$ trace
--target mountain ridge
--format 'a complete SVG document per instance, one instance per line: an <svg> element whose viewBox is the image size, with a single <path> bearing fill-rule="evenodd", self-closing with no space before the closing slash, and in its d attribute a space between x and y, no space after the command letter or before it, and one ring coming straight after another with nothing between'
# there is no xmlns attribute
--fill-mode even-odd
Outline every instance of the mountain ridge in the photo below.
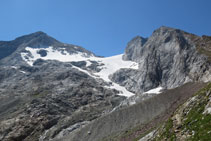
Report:
<svg viewBox="0 0 211 141"><path fill-rule="evenodd" d="M128 43L124 53L116 56L102 58L97 56L93 53L79 46L62 43L42 32L38 32L17 38L15 40L7 42L0 42L0 110L0 127L5 127L0 129L0 140L36 140L44 141L52 139L62 139L63 137L73 133L77 130L85 130L82 128L91 126L91 123L103 116L118 112L125 108L135 107L146 100L151 100L156 96L159 100L170 89L183 87L187 83L194 83L198 86L197 82L207 82L211 81L211 69L207 50L210 46L210 36L199 37L177 29L166 27L161 27L154 31L150 37L144 38L138 35ZM152 114L152 118L157 115L154 113L150 113L150 106L146 114ZM129 112L137 112L128 110L126 116L135 114ZM126 127L135 126L130 119L131 124ZM12 49L5 53L7 47ZM104 122L98 120L99 125ZM182 102L180 97L177 102ZM122 122L127 124L127 120ZM147 120L144 116L143 121Z"/></svg>

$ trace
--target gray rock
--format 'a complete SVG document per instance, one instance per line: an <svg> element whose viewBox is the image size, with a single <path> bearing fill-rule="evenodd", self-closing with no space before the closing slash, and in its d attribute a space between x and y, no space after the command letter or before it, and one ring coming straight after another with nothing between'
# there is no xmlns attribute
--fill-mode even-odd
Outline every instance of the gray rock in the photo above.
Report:
<svg viewBox="0 0 211 141"><path fill-rule="evenodd" d="M128 44L125 50L125 54L123 55L123 59L125 60L129 60L138 61L138 60L143 53L142 50L143 52L143 47L146 42L147 42L147 38L139 37L141 36L137 36L131 40Z"/></svg>
<svg viewBox="0 0 211 141"><path fill-rule="evenodd" d="M115 82L125 87L129 90L137 93L149 90L156 87L161 86L168 89L177 87L185 83L193 81L204 81L206 82L211 80L210 74L211 72L209 65L210 64L207 56L198 52L195 41L194 42L193 38L201 38L199 37L185 32L180 30L166 27L161 27L153 32L153 34L149 37L147 41L139 37L137 37L130 42L129 43L125 51L124 59L129 60L135 61L139 63L139 69L138 71L122 69L115 73L110 78Z"/></svg>

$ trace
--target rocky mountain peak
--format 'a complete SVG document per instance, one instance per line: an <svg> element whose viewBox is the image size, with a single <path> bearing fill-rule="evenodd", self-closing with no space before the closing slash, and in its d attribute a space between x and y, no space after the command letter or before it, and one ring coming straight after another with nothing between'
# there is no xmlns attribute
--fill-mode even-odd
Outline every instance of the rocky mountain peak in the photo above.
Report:
<svg viewBox="0 0 211 141"><path fill-rule="evenodd" d="M49 58L48 54L53 54L54 58L50 57L51 59L56 60L59 58L63 58L63 59L69 55L70 56L73 54L78 54L78 56L82 55L82 57L86 57L95 56L95 54L79 46L71 44L66 44L59 41L41 31L40 31L33 33L19 37L14 40L10 41L1 41L0 44L0 65L2 64L15 65L25 64L31 60L31 64L33 59L38 58L36 59L40 58L34 56L40 56L41 58L40 59L45 56L45 59Z"/></svg>
<svg viewBox="0 0 211 141"><path fill-rule="evenodd" d="M174 28L165 26L162 26L157 29L153 31L155 32L152 33L158 32L162 33L174 31L179 30L179 29ZM180 30L180 31L181 31L182 30Z"/></svg>
<svg viewBox="0 0 211 141"><path fill-rule="evenodd" d="M186 41L187 44L187 42L188 36L186 35L190 33L188 33L179 29L172 28L163 26L161 26L161 27L155 30L150 37L152 39L149 41L153 41L163 43L172 42L176 42L182 45L179 46L182 47L183 47Z"/></svg>
<svg viewBox="0 0 211 141"><path fill-rule="evenodd" d="M136 58L141 55L142 48L147 41L147 38L141 37L142 36L137 36L133 38L127 45L126 50L125 48L125 53L123 57L124 60L133 60L137 61Z"/></svg>
<svg viewBox="0 0 211 141"><path fill-rule="evenodd" d="M24 43L25 46L37 47L48 46L56 45L61 44L60 42L55 39L51 37L45 33L41 31L40 31L30 34L19 37L14 40L18 42Z"/></svg>
<svg viewBox="0 0 211 141"><path fill-rule="evenodd" d="M147 40L148 39L141 36L136 36L127 44L130 44L132 42L139 42L143 45Z"/></svg>
<svg viewBox="0 0 211 141"><path fill-rule="evenodd" d="M144 56L144 54L153 48L155 47L165 50L167 49L167 46L169 46L168 51L170 47L170 46L164 44L177 43L178 45L177 47L175 44L175 49L178 48L182 49L186 47L188 43L188 36L186 36L187 33L181 30L164 26L161 26L161 27L155 30L149 38L144 38L140 36L137 36L132 39L127 45L127 46L125 50L125 54L123 57L124 60L129 60L138 61L143 59L139 59ZM149 49L150 47L151 49Z"/></svg>
<svg viewBox="0 0 211 141"><path fill-rule="evenodd" d="M22 50L27 46L34 47L38 48L51 46L55 45L59 45L63 44L61 43L55 39L51 37L45 33L40 31L30 34L19 37L14 40L10 41L1 41L0 44L0 59L2 59L10 55L16 51L17 49Z"/></svg>
<svg viewBox="0 0 211 141"><path fill-rule="evenodd" d="M159 29L154 30L152 35L156 35L159 36L157 35L162 36L168 34L181 34L188 33L184 31L179 29L169 27L165 26L162 26L158 28Z"/></svg>
<svg viewBox="0 0 211 141"><path fill-rule="evenodd" d="M211 80L211 77L207 74L209 74L210 70L207 63L207 54L209 55L208 51L204 51L200 44L197 45L193 39L198 38L200 39L200 37L189 33L187 33L181 30L162 26L159 29L155 30L151 36L143 42L141 42L141 38L136 37L129 42L126 48L125 53L123 59L135 61L139 63L140 72L136 72L128 70L121 70L115 73L112 77L113 81L122 85L132 91L138 92L142 92L156 87L161 86L168 88L173 88L181 85L188 82L195 81L207 81ZM207 44L208 46L208 42L204 42L206 48ZM125 75L130 77L125 78ZM198 41L202 44L201 40ZM124 77L124 79L120 79Z"/></svg>

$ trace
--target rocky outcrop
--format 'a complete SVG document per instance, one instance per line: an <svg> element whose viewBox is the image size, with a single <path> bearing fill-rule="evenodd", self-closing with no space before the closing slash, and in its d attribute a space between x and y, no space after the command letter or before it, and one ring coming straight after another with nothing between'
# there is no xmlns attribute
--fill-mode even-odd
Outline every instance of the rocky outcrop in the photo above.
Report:
<svg viewBox="0 0 211 141"><path fill-rule="evenodd" d="M125 51L124 59L129 60L135 61L139 63L139 71L134 72L134 71L122 69L115 73L110 77L113 81L125 87L129 90L139 93L160 86L164 87L168 89L177 87L185 83L193 81L204 81L206 82L211 80L210 73L211 73L209 60L207 55L199 52L199 50L209 45L209 38L206 38L206 43L204 40L202 48L197 42L198 40L204 37L199 37L195 35L186 33L186 32L176 29L165 27L161 27L153 32L153 34L146 40L140 37L137 37L130 42L129 43Z"/></svg>
<svg viewBox="0 0 211 141"><path fill-rule="evenodd" d="M35 141L42 137L42 140L48 140L57 136L63 130L75 124L86 121L88 122L93 120L100 116L103 112L110 111L126 98L116 95L118 91L103 87L107 84L101 80L94 79L85 73L77 70L69 63L62 63L54 61L45 61L33 67L27 66L22 66L19 68L1 68L0 71L1 78L0 89L0 136L0 140L4 140L8 141L13 140L27 140ZM24 71L25 73L19 72Z"/></svg>
<svg viewBox="0 0 211 141"><path fill-rule="evenodd" d="M125 53L123 57L124 60L128 60L139 61L141 55L143 55L143 47L146 42L147 42L147 38L139 37L141 36L137 36L131 40L128 44L125 50Z"/></svg>

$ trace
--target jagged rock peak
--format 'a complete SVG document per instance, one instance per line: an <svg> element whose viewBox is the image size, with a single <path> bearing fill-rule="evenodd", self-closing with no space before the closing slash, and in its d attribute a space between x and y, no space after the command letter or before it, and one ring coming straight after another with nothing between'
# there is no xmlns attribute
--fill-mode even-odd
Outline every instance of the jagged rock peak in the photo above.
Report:
<svg viewBox="0 0 211 141"><path fill-rule="evenodd" d="M183 47L186 41L186 36L188 33L184 31L170 27L162 26L161 27L155 30L149 38L144 38L140 36L137 36L132 39L127 45L126 49L125 50L125 54L123 57L124 60L128 60L139 61L140 59L143 55L144 48L146 48L146 46L150 46L154 44L157 46L164 43L176 41L180 43L178 44L181 44L181 47Z"/></svg>
<svg viewBox="0 0 211 141"><path fill-rule="evenodd" d="M136 57L142 55L140 54L142 49L141 49L147 41L147 38L141 37L142 36L137 36L133 38L127 45L126 50L125 48L125 53L123 57L124 60L137 60L134 58L138 58Z"/></svg>
<svg viewBox="0 0 211 141"><path fill-rule="evenodd" d="M153 33L157 33L164 34L168 32L182 33L186 33L185 32L179 29L169 27L165 26L162 26L157 29L155 30L154 31Z"/></svg>
<svg viewBox="0 0 211 141"><path fill-rule="evenodd" d="M160 86L160 85L166 88L172 88L177 87L185 83L193 81L202 81L206 82L211 80L210 74L210 70L207 57L211 58L208 46L209 46L209 43L204 41L202 45L200 44L202 43L200 37L194 35L181 30L176 29L162 26L158 29L154 31L144 44L133 39L129 42L124 55L123 59L135 61L139 63L140 72L134 72L126 70L121 70L117 72L111 77L113 81L124 86L129 89L136 92L145 91ZM127 79L121 79L127 72L127 76L134 76ZM199 43L196 43L196 38Z"/></svg>
<svg viewBox="0 0 211 141"><path fill-rule="evenodd" d="M148 39L141 36L135 36L128 44L131 42L139 42L143 45L147 40Z"/></svg>
<svg viewBox="0 0 211 141"><path fill-rule="evenodd" d="M32 38L42 37L46 36L51 37L49 36L44 32L40 31L38 31L36 32L25 35L19 37L14 40L18 40L23 39Z"/></svg>
<svg viewBox="0 0 211 141"><path fill-rule="evenodd" d="M51 37L45 33L41 31L40 31L33 33L19 37L14 40L22 43L26 43L27 46L38 46L38 47L42 45L47 46L55 45L55 44L57 45L62 43L60 42L55 39Z"/></svg>
<svg viewBox="0 0 211 141"><path fill-rule="evenodd" d="M0 44L0 59L2 59L10 55L16 51L18 49L22 50L26 47L28 46L33 47L45 47L55 45L60 45L61 43L55 39L49 36L45 33L40 31L34 33L22 36L10 41L1 41Z"/></svg>

